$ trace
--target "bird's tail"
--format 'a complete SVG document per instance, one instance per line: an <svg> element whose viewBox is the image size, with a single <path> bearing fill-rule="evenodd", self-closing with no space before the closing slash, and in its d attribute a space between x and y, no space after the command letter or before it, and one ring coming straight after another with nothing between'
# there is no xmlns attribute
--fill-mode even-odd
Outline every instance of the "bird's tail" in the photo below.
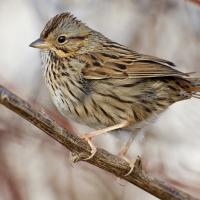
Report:
<svg viewBox="0 0 200 200"><path fill-rule="evenodd" d="M190 79L191 85L192 97L200 99L200 78L192 78Z"/></svg>

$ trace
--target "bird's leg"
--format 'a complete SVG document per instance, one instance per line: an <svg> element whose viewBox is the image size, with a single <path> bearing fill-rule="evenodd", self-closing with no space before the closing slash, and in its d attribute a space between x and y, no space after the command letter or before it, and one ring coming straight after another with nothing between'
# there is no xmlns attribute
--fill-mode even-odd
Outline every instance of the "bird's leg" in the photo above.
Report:
<svg viewBox="0 0 200 200"><path fill-rule="evenodd" d="M105 133L110 131L118 129L123 128L129 125L129 122L125 121L125 122L120 123L112 126L97 130L91 132L83 135L82 134L81 138L85 139L88 143L91 149L91 155L87 158L83 160L88 160L92 158L95 154L97 150L96 148L91 141L93 138L97 136Z"/></svg>
<svg viewBox="0 0 200 200"><path fill-rule="evenodd" d="M130 137L126 143L124 143L124 144L120 150L118 154L118 156L124 158L126 155L128 151L128 150L130 147L133 141L135 136L134 137Z"/></svg>
<svg viewBox="0 0 200 200"><path fill-rule="evenodd" d="M130 138L128 140L122 147L118 154L118 156L122 158L127 162L129 163L130 169L124 176L126 176L130 175L134 168L134 167L138 168L140 168L142 171L142 164L141 160L139 156L137 156L137 159L135 159L129 160L126 156L127 153L132 143L138 139L140 138L137 137L136 139L136 136L139 136L139 133L141 137L142 132L141 134L141 129L139 128L137 129L136 129L134 134L131 134ZM137 164L137 167L136 166Z"/></svg>
<svg viewBox="0 0 200 200"><path fill-rule="evenodd" d="M134 167L134 163L127 158L126 155L136 135L134 134L132 134L130 138L128 140L122 147L118 154L118 156L122 158L127 162L129 163L130 169L131 170L127 171L129 172L124 175L127 176L133 171Z"/></svg>

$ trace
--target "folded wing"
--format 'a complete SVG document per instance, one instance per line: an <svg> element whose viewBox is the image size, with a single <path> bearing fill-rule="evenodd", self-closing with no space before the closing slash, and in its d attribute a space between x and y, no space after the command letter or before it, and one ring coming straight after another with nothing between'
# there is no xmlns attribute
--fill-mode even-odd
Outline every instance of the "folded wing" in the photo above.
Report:
<svg viewBox="0 0 200 200"><path fill-rule="evenodd" d="M183 77L188 75L175 69L175 65L171 62L151 56L143 55L133 51L127 49L123 46L119 45L115 45L115 49L113 48L107 51L94 52L82 55L80 58L82 60L87 64L83 71L84 77L87 79L91 79L122 78L144 78L159 77L174 76Z"/></svg>

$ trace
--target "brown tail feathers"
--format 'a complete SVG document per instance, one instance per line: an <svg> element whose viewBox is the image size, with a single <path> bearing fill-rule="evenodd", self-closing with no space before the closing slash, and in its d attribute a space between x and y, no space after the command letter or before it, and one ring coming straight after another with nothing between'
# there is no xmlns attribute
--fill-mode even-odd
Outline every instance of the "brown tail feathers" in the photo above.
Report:
<svg viewBox="0 0 200 200"><path fill-rule="evenodd" d="M192 97L200 99L200 78L192 78L193 79L190 79L191 85L192 87L191 86L192 93Z"/></svg>

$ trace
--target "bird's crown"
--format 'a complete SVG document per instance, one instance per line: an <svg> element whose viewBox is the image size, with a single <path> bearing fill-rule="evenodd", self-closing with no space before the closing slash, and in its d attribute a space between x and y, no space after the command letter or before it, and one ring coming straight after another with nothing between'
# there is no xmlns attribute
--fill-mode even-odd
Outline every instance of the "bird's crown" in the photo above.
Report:
<svg viewBox="0 0 200 200"><path fill-rule="evenodd" d="M63 12L65 13L58 14L49 20L45 26L42 32L41 33L40 38L42 38L44 39L48 37L48 35L56 29L62 30L63 29L70 31L68 32L74 31L78 29L82 29L83 31L87 29L88 30L89 28L83 23L70 13L68 12Z"/></svg>

